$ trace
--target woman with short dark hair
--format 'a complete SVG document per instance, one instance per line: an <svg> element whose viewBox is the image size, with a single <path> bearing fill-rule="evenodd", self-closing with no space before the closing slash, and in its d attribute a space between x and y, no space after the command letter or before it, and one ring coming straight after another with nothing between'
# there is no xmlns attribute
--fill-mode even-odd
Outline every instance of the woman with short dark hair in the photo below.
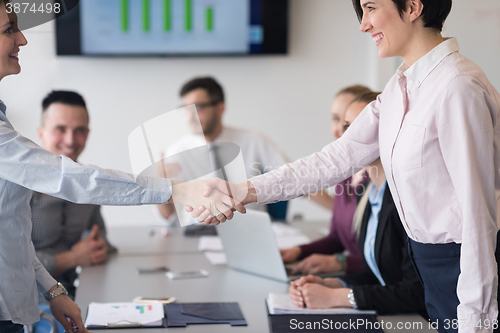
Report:
<svg viewBox="0 0 500 333"><path fill-rule="evenodd" d="M497 198L500 192L500 95L480 68L460 54L456 38L443 38L440 31L451 8L452 0L353 0L356 12L361 21L360 31L371 34L381 57L401 56L404 61L376 101L369 104L341 138L325 147L322 151L240 184L232 190L232 194L243 203L257 202L263 204L279 200L289 200L315 190L334 185L379 157L386 172L388 184L404 227L409 237L409 253L424 286L428 313L432 320L438 323L440 332L490 332L498 327L497 295L498 285L497 260ZM207 185L205 194L212 188L225 191L221 181L216 179ZM209 212L194 211L193 216L209 224Z"/></svg>

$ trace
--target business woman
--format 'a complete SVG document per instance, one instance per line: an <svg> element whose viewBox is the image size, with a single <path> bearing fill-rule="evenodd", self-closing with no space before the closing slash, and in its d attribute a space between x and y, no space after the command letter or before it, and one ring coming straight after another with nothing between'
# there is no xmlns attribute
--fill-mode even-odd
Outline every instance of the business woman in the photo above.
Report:
<svg viewBox="0 0 500 333"><path fill-rule="evenodd" d="M371 35L381 57L401 56L404 61L377 100L368 105L348 131L338 140L325 147L322 151L240 184L232 189L233 196L242 203L256 202L264 204L278 200L288 200L308 193L311 186L321 189L336 184L379 157L387 174L387 180L402 222L410 239L410 254L424 285L428 313L432 320L438 323L439 332L490 332L498 328L497 293L498 287L497 264L497 201L500 191L500 95L480 68L459 53L457 38L443 38L440 31L452 7L452 0L353 0L355 10L361 21L360 30ZM212 188L227 192L222 181L214 180L206 186L205 194L211 193ZM210 212L196 210L191 214L200 220L211 224Z"/></svg>
<svg viewBox="0 0 500 333"><path fill-rule="evenodd" d="M148 188L138 185L133 175L117 171L100 169L96 167L77 164L67 157L55 155L43 149L16 131L6 116L6 106L0 100L0 333L23 333L23 325L39 321L38 293L43 293L49 302L52 314L69 333L76 326L80 332L88 332L83 325L80 308L67 296L67 292L61 284L54 280L37 259L31 240L31 213L29 204L33 191L43 193L77 203L120 205L159 204L168 202L171 197L179 202L195 200L202 195L196 194L195 187L201 194L202 188L201 183L175 183L175 190L171 191L172 182L164 179L143 179ZM27 40L17 26L17 18L13 11L7 12L6 6L10 4L8 0L0 0L0 80L9 75L14 75L20 73L19 56L20 48L27 44ZM229 198L214 197L208 205L223 211L227 209L223 202L230 203ZM18 98L24 98L21 86ZM231 217L231 212L223 217Z"/></svg>

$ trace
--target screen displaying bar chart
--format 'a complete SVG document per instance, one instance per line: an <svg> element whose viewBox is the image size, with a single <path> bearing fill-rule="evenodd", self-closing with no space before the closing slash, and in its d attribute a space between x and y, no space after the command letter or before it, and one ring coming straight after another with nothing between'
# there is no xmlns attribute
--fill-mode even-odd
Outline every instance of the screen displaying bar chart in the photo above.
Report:
<svg viewBox="0 0 500 333"><path fill-rule="evenodd" d="M249 49L249 37L250 33L249 20L250 0L86 0L81 2L81 21L82 51L87 54L126 53L135 54L170 54L209 53L247 53Z"/></svg>

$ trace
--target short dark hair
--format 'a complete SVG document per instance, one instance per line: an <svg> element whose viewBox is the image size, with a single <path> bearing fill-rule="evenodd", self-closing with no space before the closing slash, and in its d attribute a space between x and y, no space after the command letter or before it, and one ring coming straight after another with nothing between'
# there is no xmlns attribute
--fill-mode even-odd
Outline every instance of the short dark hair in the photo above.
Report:
<svg viewBox="0 0 500 333"><path fill-rule="evenodd" d="M441 31L443 27L444 23L450 12L452 7L452 0L421 0L424 7L421 15L424 23L424 27L431 28ZM404 13L407 9L407 4L409 0L392 0L398 10L399 14L402 19ZM357 15L359 21L361 22L363 15L363 11L359 0L352 0L355 11Z"/></svg>
<svg viewBox="0 0 500 333"><path fill-rule="evenodd" d="M55 103L59 103L76 106L81 106L87 110L85 101L81 95L73 91L60 91L62 90L56 91L54 90L45 97L42 102L42 109L44 113L47 110L51 104Z"/></svg>
<svg viewBox="0 0 500 333"><path fill-rule="evenodd" d="M198 77L200 78L195 78L189 81L183 85L180 91L180 96L182 97L194 90L202 88L206 90L212 102L215 103L224 102L224 94L222 86L212 77Z"/></svg>

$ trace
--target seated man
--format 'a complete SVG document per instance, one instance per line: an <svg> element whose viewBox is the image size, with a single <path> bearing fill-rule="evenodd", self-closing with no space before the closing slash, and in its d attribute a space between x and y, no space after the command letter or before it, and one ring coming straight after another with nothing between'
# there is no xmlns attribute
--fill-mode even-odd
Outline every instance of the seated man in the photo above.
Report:
<svg viewBox="0 0 500 333"><path fill-rule="evenodd" d="M32 211L32 240L39 260L53 277L62 283L67 290L70 297L74 299L76 289L74 283L78 275L75 267L101 263L107 259L108 253L117 251L105 239L106 232L104 222L100 212L100 206L76 204L43 194L35 192L30 203ZM84 149L89 132L89 117L84 99L78 93L66 91L53 91L42 102L42 116L41 125L38 129L38 135L43 148L57 155L62 155L70 158L75 161ZM46 303L44 298L40 296L40 303Z"/></svg>
<svg viewBox="0 0 500 333"><path fill-rule="evenodd" d="M208 143L228 142L237 144L240 148L245 164L246 173L248 178L255 176L278 167L286 163L284 156L271 144L261 136L251 131L227 127L222 124L222 118L225 111L224 93L220 84L214 79L210 77L196 78L184 84L180 91L180 95L184 106L195 104L199 119L199 124L192 114L188 121L191 134L181 138L166 149L165 156L184 151L204 144L204 140ZM160 214L170 224L174 223L177 217L173 203L158 205ZM265 206L252 205L252 209L264 210ZM283 219L286 216L273 216Z"/></svg>

